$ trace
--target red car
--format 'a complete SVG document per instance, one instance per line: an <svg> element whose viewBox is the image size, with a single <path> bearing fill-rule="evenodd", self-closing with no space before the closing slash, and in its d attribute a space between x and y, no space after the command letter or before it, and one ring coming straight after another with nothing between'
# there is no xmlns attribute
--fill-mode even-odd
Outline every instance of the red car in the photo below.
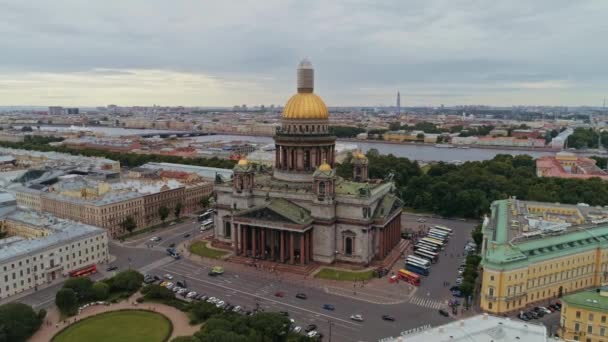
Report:
<svg viewBox="0 0 608 342"><path fill-rule="evenodd" d="M279 291L275 293L275 296L278 297L284 297L284 292L280 291Z"/></svg>

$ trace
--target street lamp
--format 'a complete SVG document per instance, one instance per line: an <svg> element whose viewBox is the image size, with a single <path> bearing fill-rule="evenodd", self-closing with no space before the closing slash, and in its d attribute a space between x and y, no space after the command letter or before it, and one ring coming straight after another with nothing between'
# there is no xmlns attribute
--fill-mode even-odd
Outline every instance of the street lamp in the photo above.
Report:
<svg viewBox="0 0 608 342"><path fill-rule="evenodd" d="M329 328L329 342L331 342L332 336L332 328L333 322L330 320L328 320Z"/></svg>

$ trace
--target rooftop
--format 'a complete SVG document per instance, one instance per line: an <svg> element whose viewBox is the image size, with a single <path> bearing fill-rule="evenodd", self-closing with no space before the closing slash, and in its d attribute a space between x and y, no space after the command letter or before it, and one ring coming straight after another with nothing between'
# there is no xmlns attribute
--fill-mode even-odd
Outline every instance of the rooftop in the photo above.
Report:
<svg viewBox="0 0 608 342"><path fill-rule="evenodd" d="M12 211L0 214L0 218L4 221L9 221L20 222L34 229L38 229L44 232L46 236L34 239L28 239L23 237L15 236L0 240L0 262L6 262L19 257L32 253L36 253L45 248L60 244L66 244L71 241L89 236L93 236L104 232L104 230L96 227L73 221L57 218L49 214L38 213L33 211L17 209L14 206Z"/></svg>
<svg viewBox="0 0 608 342"><path fill-rule="evenodd" d="M561 300L569 305L575 306L581 308L595 311L608 312L608 294L605 292L608 292L608 288L604 287L604 288L593 289L580 292L563 296Z"/></svg>
<svg viewBox="0 0 608 342"><path fill-rule="evenodd" d="M475 316L432 328L424 329L420 329L417 331L404 331L401 337L382 339L381 342L402 342L455 342L459 341L474 342L509 342L513 341L538 342L553 341L547 337L547 330L545 326L527 322L512 320L508 318L496 317L485 314Z"/></svg>
<svg viewBox="0 0 608 342"><path fill-rule="evenodd" d="M520 201L513 199L492 202L492 214L484 220L483 232L487 239L483 262L489 264L513 267L519 266L523 262L538 261L579 252L586 249L608 246L608 208L602 207L592 207L585 204L572 205L526 201Z"/></svg>
<svg viewBox="0 0 608 342"><path fill-rule="evenodd" d="M151 162L143 165L140 167L146 169L163 170L182 171L190 173L195 173L204 178L210 179L214 179L218 173L223 179L229 180L232 176L232 170L219 168L198 166L180 164L168 163L159 163Z"/></svg>

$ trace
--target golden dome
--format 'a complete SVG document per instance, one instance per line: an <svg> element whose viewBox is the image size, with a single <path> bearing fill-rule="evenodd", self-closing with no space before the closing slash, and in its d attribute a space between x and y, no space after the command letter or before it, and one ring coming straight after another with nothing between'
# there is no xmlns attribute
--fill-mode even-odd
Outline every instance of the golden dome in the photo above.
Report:
<svg viewBox="0 0 608 342"><path fill-rule="evenodd" d="M332 169L332 168L328 163L324 162L318 167L319 172L320 171L331 171Z"/></svg>
<svg viewBox="0 0 608 342"><path fill-rule="evenodd" d="M354 158L357 159L366 159L366 156L360 151L356 151L353 155Z"/></svg>
<svg viewBox="0 0 608 342"><path fill-rule="evenodd" d="M322 99L314 93L302 93L304 92L295 94L291 97L285 106L283 111L282 118L290 120L327 120L329 116L328 110Z"/></svg>
<svg viewBox="0 0 608 342"><path fill-rule="evenodd" d="M247 166L249 163L247 159L243 158L244 159L240 159L238 162L238 166Z"/></svg>

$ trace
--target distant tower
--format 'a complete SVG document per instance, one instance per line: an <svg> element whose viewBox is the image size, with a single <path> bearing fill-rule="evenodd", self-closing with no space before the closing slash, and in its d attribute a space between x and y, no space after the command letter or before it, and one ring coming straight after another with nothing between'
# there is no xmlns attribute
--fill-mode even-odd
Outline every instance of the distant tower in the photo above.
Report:
<svg viewBox="0 0 608 342"><path fill-rule="evenodd" d="M400 96L400 92L398 92L397 95L396 105L397 109L397 115L399 115L400 117L401 111L401 105Z"/></svg>

